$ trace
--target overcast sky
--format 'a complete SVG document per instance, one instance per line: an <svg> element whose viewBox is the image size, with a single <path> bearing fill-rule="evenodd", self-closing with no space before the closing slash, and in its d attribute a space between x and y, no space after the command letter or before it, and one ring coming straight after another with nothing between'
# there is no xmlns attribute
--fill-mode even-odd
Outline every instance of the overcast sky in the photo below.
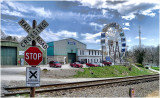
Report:
<svg viewBox="0 0 160 98"><path fill-rule="evenodd" d="M23 37L27 36L27 32L26 32L18 25L18 21L20 21L23 17L32 27L32 20L36 20L38 25L44 19L50 24L40 35L46 42L57 41L66 38L73 38L78 40L86 44L88 49L100 49L100 33L105 25L114 22L118 23L123 29L125 34L128 46L131 47L139 44L138 39L139 25L141 26L142 38L142 44L150 46L157 46L159 42L159 18L160 0L118 0L120 1L114 0L78 0L74 1L1 1L1 28L4 33L8 35L16 36L20 37L23 36Z"/></svg>

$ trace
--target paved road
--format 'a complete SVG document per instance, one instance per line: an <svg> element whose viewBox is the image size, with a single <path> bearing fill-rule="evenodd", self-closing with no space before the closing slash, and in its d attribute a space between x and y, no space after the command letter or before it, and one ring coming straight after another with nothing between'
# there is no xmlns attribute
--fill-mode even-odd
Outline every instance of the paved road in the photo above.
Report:
<svg viewBox="0 0 160 98"><path fill-rule="evenodd" d="M10 67L0 68L1 72L1 80L25 80L25 75L21 74L24 73L26 71L26 67L30 67L31 66L20 67L8 66ZM60 68L49 67L48 63L47 65L42 65L38 66L42 69L41 70L45 69L53 71L51 70L54 70L58 71L59 70L60 71L64 69L65 71L65 69L69 69L72 70L70 69L76 70L80 68L74 68L72 67L68 64L62 65L62 67ZM83 68L87 68L85 64L83 64Z"/></svg>
<svg viewBox="0 0 160 98"><path fill-rule="evenodd" d="M160 71L155 70L150 67L149 66L149 70L156 72L158 72L160 75Z"/></svg>

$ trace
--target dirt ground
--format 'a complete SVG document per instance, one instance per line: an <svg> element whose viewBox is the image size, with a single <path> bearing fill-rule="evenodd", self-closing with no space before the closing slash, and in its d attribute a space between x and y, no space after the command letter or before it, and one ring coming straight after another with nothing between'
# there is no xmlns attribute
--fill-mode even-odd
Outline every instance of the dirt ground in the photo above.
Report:
<svg viewBox="0 0 160 98"><path fill-rule="evenodd" d="M149 97L160 98L160 94L159 96L160 92L159 94L160 91L159 90L155 90L157 91L154 91L146 96L147 97Z"/></svg>

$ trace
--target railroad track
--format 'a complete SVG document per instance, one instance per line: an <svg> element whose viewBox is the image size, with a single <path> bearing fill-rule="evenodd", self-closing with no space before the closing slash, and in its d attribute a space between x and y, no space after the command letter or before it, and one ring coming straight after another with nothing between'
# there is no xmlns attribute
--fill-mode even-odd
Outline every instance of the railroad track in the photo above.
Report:
<svg viewBox="0 0 160 98"><path fill-rule="evenodd" d="M58 91L73 89L84 88L96 86L107 85L108 87L115 86L119 86L135 84L140 83L152 81L159 80L159 74L154 74L156 75L145 75L141 76L127 77L119 78L105 79L101 80L87 81L79 82L65 83L57 84L41 85L40 87L36 87L36 94L39 93L47 92ZM30 88L28 87L5 87L3 88L9 92L2 94L2 96L15 96L17 94L29 94L30 92Z"/></svg>

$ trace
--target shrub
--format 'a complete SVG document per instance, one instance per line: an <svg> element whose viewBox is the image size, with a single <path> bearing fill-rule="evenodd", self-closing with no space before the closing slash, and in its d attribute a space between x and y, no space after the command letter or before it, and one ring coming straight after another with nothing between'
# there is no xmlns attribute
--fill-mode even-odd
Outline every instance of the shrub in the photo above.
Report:
<svg viewBox="0 0 160 98"><path fill-rule="evenodd" d="M48 71L48 70L46 68L41 71L46 72Z"/></svg>
<svg viewBox="0 0 160 98"><path fill-rule="evenodd" d="M129 72L130 71L132 71L132 66L130 64L128 67Z"/></svg>
<svg viewBox="0 0 160 98"><path fill-rule="evenodd" d="M147 69L149 69L149 67L144 67Z"/></svg>
<svg viewBox="0 0 160 98"><path fill-rule="evenodd" d="M141 67L144 68L144 65L140 64L136 64L137 67Z"/></svg>

